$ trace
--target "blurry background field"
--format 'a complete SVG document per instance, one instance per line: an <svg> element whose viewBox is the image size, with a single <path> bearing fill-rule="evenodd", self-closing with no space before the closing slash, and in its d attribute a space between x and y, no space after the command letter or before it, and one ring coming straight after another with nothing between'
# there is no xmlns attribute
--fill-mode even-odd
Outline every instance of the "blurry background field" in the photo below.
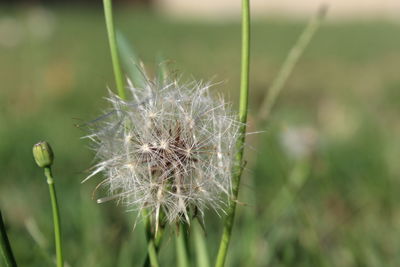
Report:
<svg viewBox="0 0 400 267"><path fill-rule="evenodd" d="M227 266L400 266L400 163L400 24L383 20L351 20L325 23L312 42L288 82L268 122L262 126L256 119L261 101L287 53L307 22L300 19L258 17L253 23L252 32L250 131L265 131L250 136L246 156L248 161L242 183L238 212ZM87 147L87 141L79 139L86 133L75 125L97 118L106 105L107 86L114 87L102 9L90 7L48 8L22 6L0 8L0 205L7 222L11 242L21 266L50 266L46 253L52 250L53 243L51 213L46 185L41 170L35 166L31 153L32 144L40 140L47 140L52 144L56 157L54 168L61 208L66 258L70 266L141 266L144 256L144 235L140 225L133 231L135 215L112 203L97 205L90 195L100 177L93 179L84 185L80 184L92 162L93 155ZM171 61L171 67L183 74L182 80L192 78L221 82L214 88L236 103L239 77L240 26L238 21L218 22L175 20L147 11L126 7L115 10L116 23L144 62L150 72L154 70L158 54ZM219 236L218 216L212 213L206 216L207 241L210 254L214 260ZM161 253L163 266L174 266L173 238L167 233Z"/></svg>

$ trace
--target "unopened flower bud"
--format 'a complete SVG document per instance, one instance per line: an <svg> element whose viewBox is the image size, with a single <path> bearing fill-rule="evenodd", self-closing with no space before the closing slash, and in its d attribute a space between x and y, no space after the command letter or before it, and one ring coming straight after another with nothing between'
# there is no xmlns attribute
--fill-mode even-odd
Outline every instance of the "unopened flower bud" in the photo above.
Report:
<svg viewBox="0 0 400 267"><path fill-rule="evenodd" d="M54 155L50 145L46 142L45 141L37 143L33 147L33 155L36 162L39 167L43 168L48 167L52 165L54 159Z"/></svg>

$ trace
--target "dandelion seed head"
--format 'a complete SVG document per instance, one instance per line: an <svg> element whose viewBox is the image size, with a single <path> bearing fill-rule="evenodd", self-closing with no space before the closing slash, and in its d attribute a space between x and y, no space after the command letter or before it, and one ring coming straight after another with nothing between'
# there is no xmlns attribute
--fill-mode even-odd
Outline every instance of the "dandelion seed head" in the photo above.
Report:
<svg viewBox="0 0 400 267"><path fill-rule="evenodd" d="M170 223L181 220L186 221L195 214L203 214L206 208L211 208L218 212L226 208L231 189L232 171L240 124L230 106L220 98L213 98L210 89L210 84L195 81L182 84L175 80L167 82L148 81L143 88L134 87L129 81L130 100L122 100L111 92L108 99L112 106L101 118L90 123L90 133L87 137L93 142L96 153L97 163L89 177L103 172L105 179L98 185L107 189L109 195L97 201L102 202L114 199L132 209L137 210L146 209L158 219L161 211Z"/></svg>

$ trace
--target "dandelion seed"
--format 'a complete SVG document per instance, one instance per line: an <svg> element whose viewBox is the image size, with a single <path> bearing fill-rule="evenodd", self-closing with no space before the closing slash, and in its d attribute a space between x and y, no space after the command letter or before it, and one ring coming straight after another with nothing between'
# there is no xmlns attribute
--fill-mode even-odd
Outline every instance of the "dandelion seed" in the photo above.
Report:
<svg viewBox="0 0 400 267"><path fill-rule="evenodd" d="M199 82L181 84L177 81L166 82L148 81L145 88L136 88L128 81L132 100L123 100L110 92L109 102L113 105L111 109L106 111L107 116L103 116L89 124L91 133L87 137L93 141L98 161L88 178L102 172L106 178L99 185L108 189L108 195L99 199L99 203L114 199L134 210L148 209L157 222L161 212L169 222L185 221L189 223L191 216L204 214L204 209L211 208L218 212L226 207L231 190L231 176L240 124L228 105L221 98L213 99L210 92L210 85Z"/></svg>

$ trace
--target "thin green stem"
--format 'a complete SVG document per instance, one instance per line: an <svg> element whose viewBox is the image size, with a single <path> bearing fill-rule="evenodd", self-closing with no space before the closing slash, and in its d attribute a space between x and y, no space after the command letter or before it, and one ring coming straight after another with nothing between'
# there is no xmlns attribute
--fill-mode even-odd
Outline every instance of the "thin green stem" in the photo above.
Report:
<svg viewBox="0 0 400 267"><path fill-rule="evenodd" d="M245 140L246 126L247 122L248 104L249 82L250 45L250 0L242 0L242 29L241 74L240 99L239 114L239 118L242 125L240 131L241 135L237 143L238 149L236 157L236 164L232 174L234 174L232 188L232 194L230 203L224 225L216 262L215 266L220 267L224 266L232 231L236 208L237 199L239 191L240 181L243 169L243 159Z"/></svg>
<svg viewBox="0 0 400 267"><path fill-rule="evenodd" d="M12 250L7 234L3 220L1 210L0 211L0 247L6 266L7 267L17 267L17 264L14 256Z"/></svg>
<svg viewBox="0 0 400 267"><path fill-rule="evenodd" d="M190 266L188 254L187 231L186 225L182 223L181 222L179 231L177 234L175 238L176 242L176 246L177 266L180 267L188 267Z"/></svg>
<svg viewBox="0 0 400 267"><path fill-rule="evenodd" d="M57 267L63 267L64 264L63 259L62 241L61 230L61 225L58 205L54 181L50 167L45 167L44 170L45 175L47 179L51 201L53 217L54 229L55 238L56 254Z"/></svg>
<svg viewBox="0 0 400 267"><path fill-rule="evenodd" d="M272 83L264 99L260 109L259 116L261 120L265 121L268 117L273 106L277 98L289 77L298 61L301 56L310 42L320 25L327 12L327 7L324 5L319 8L319 9L316 15L312 17L308 24L304 30L299 37L297 41L288 54L278 74Z"/></svg>
<svg viewBox="0 0 400 267"><path fill-rule="evenodd" d="M112 4L112 0L103 0L104 10L108 37L114 73L117 88L119 97L126 100L126 96L124 84L124 80L120 62L118 47L116 39L115 29L113 21Z"/></svg>

